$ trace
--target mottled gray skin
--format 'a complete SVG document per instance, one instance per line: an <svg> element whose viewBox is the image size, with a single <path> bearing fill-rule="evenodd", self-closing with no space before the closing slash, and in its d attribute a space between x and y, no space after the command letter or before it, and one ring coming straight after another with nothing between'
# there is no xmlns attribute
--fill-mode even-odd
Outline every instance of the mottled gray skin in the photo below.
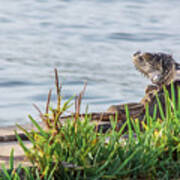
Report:
<svg viewBox="0 0 180 180"><path fill-rule="evenodd" d="M166 85L170 84L171 81L175 79L177 70L179 69L179 64L177 64L171 55L163 53L152 53L146 52L142 53L140 52L136 52L133 56L133 62L135 66L137 69L138 70L151 80L152 83L158 86Z"/></svg>
<svg viewBox="0 0 180 180"><path fill-rule="evenodd" d="M171 84L171 82L173 82L175 98L176 100L176 106L178 109L178 103L180 98L179 95L178 90L180 87L180 64L179 64L173 59L171 55L166 54L162 53L149 53L145 52L145 53L138 52L133 55L133 62L136 68L147 77L151 80L153 84L147 86L144 97L141 101L140 103L144 105L145 107L147 103L149 107L149 112L151 116L153 116L155 105L157 108L157 117L161 117L160 115L160 111L157 100L156 95L157 94L163 110L165 114L166 112L166 105L164 95L164 91L162 87L165 86L168 92L170 97L172 97Z"/></svg>
<svg viewBox="0 0 180 180"><path fill-rule="evenodd" d="M154 105L157 104L155 94L158 93L158 95L163 106L164 108L164 92L162 88L164 84L169 92L170 92L170 85L171 81L173 81L175 89L176 96L177 98L177 90L180 83L180 64L176 63L172 56L168 54L162 53L152 53L146 52L142 53L140 52L136 52L132 57L134 65L135 65L136 69L142 73L144 75L151 80L152 84L147 86L146 90L145 91L145 95L142 99L139 104L144 106L145 107L147 103L149 104L150 112L151 116L152 114L154 109ZM121 107L121 105L113 105L109 107L107 111L110 112L118 112ZM133 112L138 108L134 105L130 107L132 112ZM178 97L177 100L178 102Z"/></svg>
<svg viewBox="0 0 180 180"><path fill-rule="evenodd" d="M151 101L152 97L154 96L156 92L161 90L163 85L168 86L171 82L172 81L180 80L179 75L180 68L180 64L176 63L172 56L168 54L162 53L152 53L146 52L142 53L140 52L136 52L133 56L133 62L137 70L139 71L148 78L150 79L153 84L154 85L148 85L145 91L145 95L143 99L142 98L141 103L145 105L146 103Z"/></svg>

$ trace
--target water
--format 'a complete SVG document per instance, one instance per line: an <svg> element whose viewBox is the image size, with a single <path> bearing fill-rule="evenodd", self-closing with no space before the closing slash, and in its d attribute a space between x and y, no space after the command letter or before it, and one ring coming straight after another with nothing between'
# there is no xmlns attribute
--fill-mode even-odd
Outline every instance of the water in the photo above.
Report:
<svg viewBox="0 0 180 180"><path fill-rule="evenodd" d="M48 90L52 87L55 93L54 84L54 76L53 69L58 67L61 82L63 83L63 102L83 88L83 83L87 80L88 84L82 107L82 113L88 103L90 111L105 111L109 105L130 102L138 102L143 95L145 86L150 82L137 72L133 66L131 58L132 54L137 50L150 51L155 52L160 51L169 53L174 55L175 59L180 62L180 25L179 21L180 17L180 2L177 0L158 0L154 1L148 0L60 0L22 0L16 1L12 0L0 1L0 110L0 125L2 126L28 122L27 114L31 114L37 117L37 113L33 108L32 103L37 104L44 112Z"/></svg>

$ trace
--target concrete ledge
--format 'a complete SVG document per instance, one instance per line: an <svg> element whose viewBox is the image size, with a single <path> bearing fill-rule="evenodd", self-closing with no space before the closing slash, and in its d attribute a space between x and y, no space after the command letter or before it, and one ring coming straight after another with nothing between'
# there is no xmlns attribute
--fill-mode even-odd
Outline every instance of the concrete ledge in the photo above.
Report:
<svg viewBox="0 0 180 180"><path fill-rule="evenodd" d="M24 155L24 153L22 149L18 143L19 142L13 142L9 143L0 143L0 170L2 166L2 164L5 164L5 167L8 168L9 166L9 158L11 150L14 149L14 165L16 169L20 163L21 164L24 166L29 166L31 165L30 162L27 161ZM26 146L30 148L33 145L29 142L28 141L24 142Z"/></svg>
<svg viewBox="0 0 180 180"><path fill-rule="evenodd" d="M11 134L15 135L14 134L15 129L18 133L22 133L22 132L15 124L14 126L0 127L0 136L13 135ZM21 126L27 130L29 130L36 129L33 124L29 124L31 123L27 124L22 124ZM40 122L38 123L42 128L46 128L45 127L44 123Z"/></svg>
<svg viewBox="0 0 180 180"><path fill-rule="evenodd" d="M25 158L24 153L18 142L19 141L15 141L11 140L13 141L1 142L0 143L0 169L2 169L2 164L5 164L5 167L8 168L9 166L9 158L11 150L14 149L14 165L16 169L20 163L21 165L26 166L30 166L31 164ZM6 137L12 135L12 136L16 135L14 133L15 129L18 133L22 133L21 129L20 131L16 126L9 126L7 127L1 127L0 130L0 137ZM36 128L31 124L26 124L24 125L20 125L25 129L30 131L31 130ZM24 141L25 145L30 148L33 145L28 141ZM46 128L45 127L41 121L39 124L42 128Z"/></svg>

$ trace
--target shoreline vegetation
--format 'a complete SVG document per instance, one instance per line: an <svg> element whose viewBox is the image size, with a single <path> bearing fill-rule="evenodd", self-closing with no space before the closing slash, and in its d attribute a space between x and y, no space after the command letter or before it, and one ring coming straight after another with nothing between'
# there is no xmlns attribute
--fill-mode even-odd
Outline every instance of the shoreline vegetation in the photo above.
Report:
<svg viewBox="0 0 180 180"><path fill-rule="evenodd" d="M103 134L103 129L99 128L98 124L101 120L97 123L92 123L92 117L86 112L82 120L80 116L80 109L82 98L86 88L86 84L78 96L75 97L75 114L62 123L59 119L68 108L72 106L72 101L74 97L71 98L62 105L61 102L62 97L61 92L62 87L59 83L57 69L55 73L57 96L57 105L55 109L50 106L51 89L49 92L46 107L46 112L42 113L40 109L35 105L35 107L38 111L40 116L46 127L44 130L31 115L28 116L36 129L28 131L18 124L17 127L24 132L32 144L32 148L28 148L16 131L15 133L19 144L23 150L26 157L31 164L30 168L20 165L15 170L14 165L14 151L12 150L10 156L8 169L3 165L0 174L0 179L7 180L16 179L14 180L26 179L30 180L37 179L51 180L52 179L94 179L175 179L180 178L180 98L177 104L175 99L180 97L180 87L176 98L174 93L173 82L171 85L171 97L164 87L165 109L165 113L157 96L157 100L160 113L160 118L156 118L156 108L152 117L150 117L147 106L144 121L141 121L136 118L132 119L127 105L125 108L126 120L117 131L118 121L117 114L110 118L111 128Z"/></svg>

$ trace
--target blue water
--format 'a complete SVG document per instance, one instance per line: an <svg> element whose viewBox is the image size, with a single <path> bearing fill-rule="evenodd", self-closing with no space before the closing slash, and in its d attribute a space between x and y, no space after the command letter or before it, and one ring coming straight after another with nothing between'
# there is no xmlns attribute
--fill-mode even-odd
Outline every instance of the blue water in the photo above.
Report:
<svg viewBox="0 0 180 180"><path fill-rule="evenodd" d="M109 105L130 102L138 102L143 95L145 86L150 82L137 72L133 66L131 58L132 54L138 50L155 52L160 51L172 54L176 60L180 62L180 1L176 0L158 0L154 1L150 0L46 0L20 0L16 1L12 0L0 1L0 106L0 126L29 122L27 116L29 113L36 117L39 115L34 109L32 105L33 103L39 106L44 112L48 90L52 87L55 95L54 80L54 67L58 68L61 81L63 85L63 102L83 88L84 80L88 83L82 106L82 113L88 104L89 111L105 111ZM52 106L55 102L53 96Z"/></svg>

